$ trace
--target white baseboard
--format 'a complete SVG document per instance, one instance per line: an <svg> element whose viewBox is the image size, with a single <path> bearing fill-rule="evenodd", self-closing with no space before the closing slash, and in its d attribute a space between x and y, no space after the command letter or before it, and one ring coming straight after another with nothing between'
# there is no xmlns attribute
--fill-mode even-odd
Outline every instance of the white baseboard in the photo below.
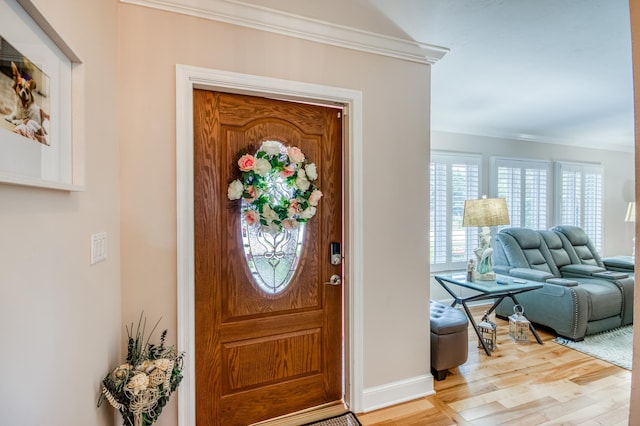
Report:
<svg viewBox="0 0 640 426"><path fill-rule="evenodd" d="M363 412L367 412L412 400L436 393L434 390L433 376L429 374L414 377L412 378L386 384L365 389L363 393L362 404Z"/></svg>

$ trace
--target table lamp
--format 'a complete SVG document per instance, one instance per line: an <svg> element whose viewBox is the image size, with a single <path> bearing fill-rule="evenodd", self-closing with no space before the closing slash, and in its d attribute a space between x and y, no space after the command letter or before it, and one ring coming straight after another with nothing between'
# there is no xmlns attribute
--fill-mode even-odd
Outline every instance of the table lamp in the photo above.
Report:
<svg viewBox="0 0 640 426"><path fill-rule="evenodd" d="M476 200L466 200L464 206L463 227L481 227L479 247L473 251L477 256L476 279L481 280L496 280L496 275L493 269L493 261L492 257L493 249L490 242L491 238L489 226L510 225L510 222L507 206L505 198L488 198L484 197Z"/></svg>
<svg viewBox="0 0 640 426"><path fill-rule="evenodd" d="M625 218L625 222L635 222L636 220L635 201L633 202L629 202L628 204L626 213ZM633 251L632 255L635 260L635 236L634 234L633 243Z"/></svg>

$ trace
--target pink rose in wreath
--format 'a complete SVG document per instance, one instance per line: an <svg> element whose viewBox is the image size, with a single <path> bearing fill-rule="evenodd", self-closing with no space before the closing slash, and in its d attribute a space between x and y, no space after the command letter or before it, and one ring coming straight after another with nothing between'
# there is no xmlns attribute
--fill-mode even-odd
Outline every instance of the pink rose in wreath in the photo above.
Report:
<svg viewBox="0 0 640 426"><path fill-rule="evenodd" d="M321 191L317 189L313 191L309 197L309 204L314 207L317 206L320 199L323 195Z"/></svg>
<svg viewBox="0 0 640 426"><path fill-rule="evenodd" d="M248 185L244 190L244 194L247 194L243 196L243 197L245 201L250 203L250 202L254 201L257 197L257 192L254 186L252 185Z"/></svg>
<svg viewBox="0 0 640 426"><path fill-rule="evenodd" d="M250 209L251 210L246 210L244 213L244 218L247 224L251 226L255 225L255 224L259 223L260 217L258 212L254 210Z"/></svg>
<svg viewBox="0 0 640 426"><path fill-rule="evenodd" d="M293 176L295 173L295 167L292 165L288 165L284 167L284 168L280 173L280 174L283 178L287 178Z"/></svg>
<svg viewBox="0 0 640 426"><path fill-rule="evenodd" d="M288 208L288 215L289 217L293 217L299 213L300 212L299 207L298 201L294 199L293 201L292 199Z"/></svg>
<svg viewBox="0 0 640 426"><path fill-rule="evenodd" d="M249 154L244 154L238 161L238 165L241 171L245 172L250 171L254 169L256 162L256 158Z"/></svg>
<svg viewBox="0 0 640 426"><path fill-rule="evenodd" d="M302 152L298 147L290 147L287 149L287 153L289 158L292 163L297 164L302 162L305 160L305 156Z"/></svg>

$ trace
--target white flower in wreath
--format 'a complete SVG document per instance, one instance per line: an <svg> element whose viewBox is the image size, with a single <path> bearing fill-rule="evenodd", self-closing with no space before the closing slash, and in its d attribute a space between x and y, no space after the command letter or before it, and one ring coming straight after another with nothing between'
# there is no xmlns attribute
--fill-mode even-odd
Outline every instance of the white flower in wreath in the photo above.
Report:
<svg viewBox="0 0 640 426"><path fill-rule="evenodd" d="M279 218L277 214L269 205L265 205L263 208L262 213L262 217L269 222L271 222Z"/></svg>
<svg viewBox="0 0 640 426"><path fill-rule="evenodd" d="M298 172L295 183L295 185L299 190L304 192L308 190L310 186L310 182L307 178L304 169L299 169Z"/></svg>
<svg viewBox="0 0 640 426"><path fill-rule="evenodd" d="M308 190L310 186L310 181L305 178L298 177L296 180L295 184L298 189L304 192Z"/></svg>
<svg viewBox="0 0 640 426"><path fill-rule="evenodd" d="M256 160L256 162L254 168L255 173L261 176L262 177L266 176L271 171L272 167L269 161L263 158Z"/></svg>
<svg viewBox="0 0 640 426"><path fill-rule="evenodd" d="M228 196L229 200L235 200L240 199L242 195L244 190L244 186L242 182L241 181L236 179L232 182L231 183L228 188Z"/></svg>
<svg viewBox="0 0 640 426"><path fill-rule="evenodd" d="M261 149L263 151L270 156L275 156L280 154L281 150L281 145L279 142L273 141L267 141L262 144Z"/></svg>
<svg viewBox="0 0 640 426"><path fill-rule="evenodd" d="M280 232L280 228L277 224L273 222L270 222L266 225L262 225L262 231L271 234L276 234Z"/></svg>
<svg viewBox="0 0 640 426"><path fill-rule="evenodd" d="M305 219L309 219L313 217L316 213L316 208L312 206L309 207L300 213L300 218Z"/></svg>
<svg viewBox="0 0 640 426"><path fill-rule="evenodd" d="M312 181L317 179L317 172L315 163L310 163L305 166L306 175L308 179Z"/></svg>

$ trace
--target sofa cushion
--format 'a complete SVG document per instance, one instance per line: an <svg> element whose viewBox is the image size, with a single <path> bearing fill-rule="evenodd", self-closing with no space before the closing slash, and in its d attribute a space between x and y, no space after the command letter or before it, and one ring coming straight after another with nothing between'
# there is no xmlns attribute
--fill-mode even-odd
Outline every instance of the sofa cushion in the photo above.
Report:
<svg viewBox="0 0 640 426"><path fill-rule="evenodd" d="M570 242L574 245L579 245L584 246L590 241L583 229L575 226L565 225L560 225L552 228L564 234Z"/></svg>
<svg viewBox="0 0 640 426"><path fill-rule="evenodd" d="M566 225L560 225L552 228L552 231L556 232L563 241L566 241L572 248L579 262L585 264L590 264L605 267L599 255L585 231L581 227ZM573 263L578 263L574 259Z"/></svg>
<svg viewBox="0 0 640 426"><path fill-rule="evenodd" d="M598 320L618 315L620 315L622 304L622 294L615 284L601 280L587 280L581 280L580 286L589 293L588 321Z"/></svg>
<svg viewBox="0 0 640 426"><path fill-rule="evenodd" d="M571 264L572 260L570 254L566 249L562 239L560 237L556 232L543 230L538 232L541 236L545 242L557 267L561 269L565 265Z"/></svg>
<svg viewBox="0 0 640 426"><path fill-rule="evenodd" d="M556 277L560 277L560 272L556 266L546 244L539 233L531 229L514 227L502 229L496 238L502 246L506 259L509 265L514 268L528 268L547 272Z"/></svg>

